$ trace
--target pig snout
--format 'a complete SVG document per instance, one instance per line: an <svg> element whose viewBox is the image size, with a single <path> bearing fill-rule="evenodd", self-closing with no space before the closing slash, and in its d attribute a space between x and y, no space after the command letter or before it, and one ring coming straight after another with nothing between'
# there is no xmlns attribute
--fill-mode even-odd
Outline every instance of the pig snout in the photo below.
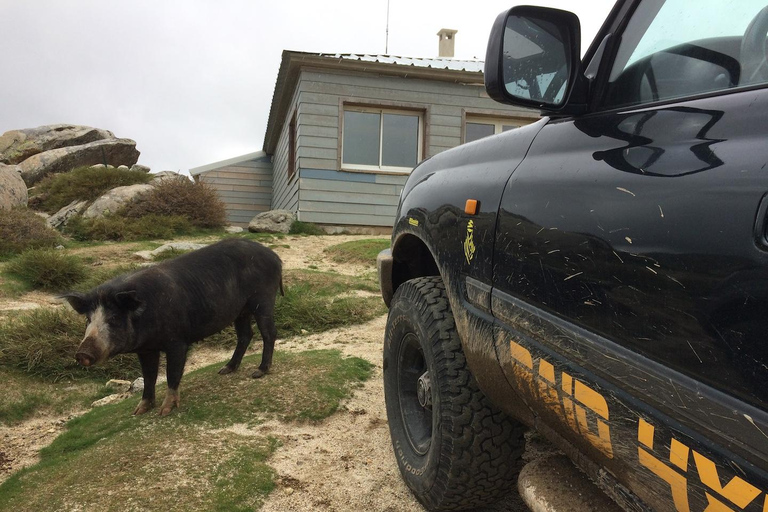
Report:
<svg viewBox="0 0 768 512"><path fill-rule="evenodd" d="M104 361L109 357L106 351L96 339L90 338L85 338L76 351L75 358L79 364L88 367Z"/></svg>
<svg viewBox="0 0 768 512"><path fill-rule="evenodd" d="M78 363L86 367L91 366L95 361L97 359L93 356L84 352L78 352L75 356Z"/></svg>

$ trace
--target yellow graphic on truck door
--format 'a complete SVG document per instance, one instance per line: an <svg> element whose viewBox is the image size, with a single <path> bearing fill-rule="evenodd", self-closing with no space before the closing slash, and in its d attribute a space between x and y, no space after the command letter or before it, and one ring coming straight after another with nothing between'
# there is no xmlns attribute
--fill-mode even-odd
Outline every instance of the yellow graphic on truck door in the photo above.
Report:
<svg viewBox="0 0 768 512"><path fill-rule="evenodd" d="M465 240L463 245L465 257L469 265L474 257L476 251L476 247L474 241L474 224L473 220L469 220L467 226L467 232Z"/></svg>

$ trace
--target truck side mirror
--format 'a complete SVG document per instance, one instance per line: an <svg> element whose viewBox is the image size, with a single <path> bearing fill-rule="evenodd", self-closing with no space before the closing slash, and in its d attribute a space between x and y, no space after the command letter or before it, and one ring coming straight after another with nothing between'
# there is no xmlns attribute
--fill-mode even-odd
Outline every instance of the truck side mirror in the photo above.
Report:
<svg viewBox="0 0 768 512"><path fill-rule="evenodd" d="M485 86L490 97L499 102L542 109L546 111L559 112L566 106L580 69L580 24L577 16L570 12L556 9L530 6L519 6L502 13L497 18L490 34L485 63Z"/></svg>

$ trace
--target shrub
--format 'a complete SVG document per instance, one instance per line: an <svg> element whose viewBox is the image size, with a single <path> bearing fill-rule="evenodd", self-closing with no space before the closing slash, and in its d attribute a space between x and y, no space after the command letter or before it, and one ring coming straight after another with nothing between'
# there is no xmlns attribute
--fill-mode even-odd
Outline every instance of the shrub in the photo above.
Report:
<svg viewBox="0 0 768 512"><path fill-rule="evenodd" d="M17 208L10 210L0 210L0 257L19 253L25 250L39 248L53 248L61 242L60 235L48 226L45 220L27 208Z"/></svg>
<svg viewBox="0 0 768 512"><path fill-rule="evenodd" d="M86 278L86 267L78 257L52 249L33 249L20 254L8 264L7 270L18 277L26 284L32 288L55 292L63 291L70 288Z"/></svg>
<svg viewBox="0 0 768 512"><path fill-rule="evenodd" d="M55 212L75 200L95 200L109 190L116 187L149 182L153 178L150 174L138 171L84 167L64 173L55 174L44 179L32 189L33 196L29 201L30 207L51 213Z"/></svg>
<svg viewBox="0 0 768 512"><path fill-rule="evenodd" d="M0 324L0 365L18 369L30 374L54 380L65 378L132 378L140 373L137 359L134 355L119 356L95 367L85 368L77 364L74 357L76 349L82 338L85 326L84 318L66 306L61 308L40 308L24 314L11 316Z"/></svg>
<svg viewBox="0 0 768 512"><path fill-rule="evenodd" d="M226 222L226 213L224 205L212 187L202 182L193 182L184 177L172 179L165 179L156 184L153 190L146 195L142 201L130 204L120 214L129 218L140 218L148 215L169 216L183 216L195 227L205 228L222 227Z"/></svg>
<svg viewBox="0 0 768 512"><path fill-rule="evenodd" d="M293 222L289 231L289 234L321 235L325 235L326 233L320 227L313 223L298 221L298 220Z"/></svg>
<svg viewBox="0 0 768 512"><path fill-rule="evenodd" d="M94 240L99 241L128 241L158 239L169 239L175 236L189 234L194 230L188 219L182 216L170 216L151 214L138 218L130 218L117 215L86 219L81 217L73 217L63 231L77 240L84 241Z"/></svg>

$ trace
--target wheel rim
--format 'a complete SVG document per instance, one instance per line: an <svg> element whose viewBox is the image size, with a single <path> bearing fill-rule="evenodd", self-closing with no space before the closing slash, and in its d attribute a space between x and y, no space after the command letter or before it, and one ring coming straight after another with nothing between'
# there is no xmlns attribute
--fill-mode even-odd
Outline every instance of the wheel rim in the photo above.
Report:
<svg viewBox="0 0 768 512"><path fill-rule="evenodd" d="M403 337L398 357L398 398L406 436L413 450L420 455L425 455L428 451L431 443L432 433L432 396L429 372L418 337L415 333L408 333Z"/></svg>

